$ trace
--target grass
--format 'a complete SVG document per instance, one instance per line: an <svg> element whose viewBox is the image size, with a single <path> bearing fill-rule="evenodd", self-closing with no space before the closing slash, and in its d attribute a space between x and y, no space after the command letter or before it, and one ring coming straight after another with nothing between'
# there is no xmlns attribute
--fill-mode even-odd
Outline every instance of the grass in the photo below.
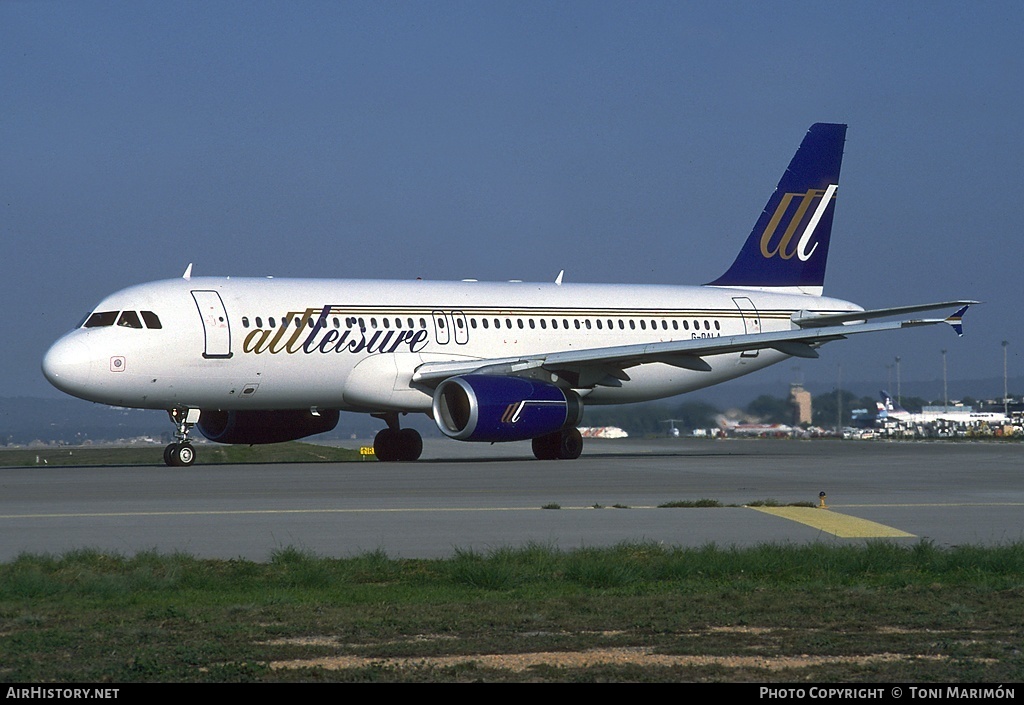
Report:
<svg viewBox="0 0 1024 705"><path fill-rule="evenodd" d="M397 560L377 551L342 559L324 558L290 547L278 551L267 562L200 560L187 555L144 553L129 557L84 550L57 556L24 555L0 566L0 682L306 681L544 681L959 682L1019 683L1024 677L1024 544L940 549L925 541L909 546L874 542L860 545L671 548L654 544L623 544L612 548L563 551L537 544L482 553L459 549L447 560ZM515 665L532 657L534 665Z"/></svg>

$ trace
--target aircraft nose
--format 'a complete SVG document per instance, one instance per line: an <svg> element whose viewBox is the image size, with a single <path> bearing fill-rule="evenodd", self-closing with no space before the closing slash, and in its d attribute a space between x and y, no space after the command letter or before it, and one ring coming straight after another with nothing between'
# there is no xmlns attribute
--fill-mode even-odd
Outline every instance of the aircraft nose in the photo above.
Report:
<svg viewBox="0 0 1024 705"><path fill-rule="evenodd" d="M80 397L84 392L88 385L92 367L89 347L85 342L73 337L65 337L55 343L46 353L42 362L42 370L44 375L51 384L62 391Z"/></svg>

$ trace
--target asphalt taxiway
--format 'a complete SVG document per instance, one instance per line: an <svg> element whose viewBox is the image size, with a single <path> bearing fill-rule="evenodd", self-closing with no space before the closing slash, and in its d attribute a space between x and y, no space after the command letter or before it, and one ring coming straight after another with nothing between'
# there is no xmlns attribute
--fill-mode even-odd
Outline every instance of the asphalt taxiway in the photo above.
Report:
<svg viewBox="0 0 1024 705"><path fill-rule="evenodd" d="M486 551L535 543L567 549L631 542L656 542L671 546L749 546L764 543L846 543L880 539L903 543L927 540L939 545L995 545L1024 541L1024 444L1008 442L913 442L630 439L588 442L583 456L577 461L535 461L528 444L480 445L428 440L420 463L358 463L163 467L0 468L0 560L10 560L22 552L59 554L77 548L91 548L131 555L139 551L184 552L200 557L266 559L277 549L294 547L321 555L342 557L380 549L391 557L447 557L457 550ZM667 508L665 504L705 499L731 506L716 508ZM751 508L748 504L809 505Z"/></svg>

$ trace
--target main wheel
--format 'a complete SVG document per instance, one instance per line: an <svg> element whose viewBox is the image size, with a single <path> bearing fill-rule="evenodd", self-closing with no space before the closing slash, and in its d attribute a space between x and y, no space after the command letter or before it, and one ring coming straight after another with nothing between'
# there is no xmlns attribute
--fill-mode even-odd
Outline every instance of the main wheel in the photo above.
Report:
<svg viewBox="0 0 1024 705"><path fill-rule="evenodd" d="M560 433L556 432L557 433L549 434L532 439L532 449L536 458L540 460L554 460L558 458L558 447L560 440Z"/></svg>
<svg viewBox="0 0 1024 705"><path fill-rule="evenodd" d="M418 460L422 452L423 446L422 436L415 429L405 428L397 432L398 448L398 459L404 461L414 461Z"/></svg>
<svg viewBox="0 0 1024 705"><path fill-rule="evenodd" d="M392 462L399 459L399 455L398 434L389 428L385 428L378 432L374 439L374 453L378 460L382 462Z"/></svg>
<svg viewBox="0 0 1024 705"><path fill-rule="evenodd" d="M583 440L580 431L576 428L570 428L562 431L559 435L557 453L558 459L576 459L580 457L583 445Z"/></svg>

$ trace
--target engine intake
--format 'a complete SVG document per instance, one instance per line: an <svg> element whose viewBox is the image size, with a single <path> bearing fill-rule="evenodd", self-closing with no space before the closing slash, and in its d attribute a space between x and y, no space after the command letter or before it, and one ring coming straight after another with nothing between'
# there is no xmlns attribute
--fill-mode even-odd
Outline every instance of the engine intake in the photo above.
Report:
<svg viewBox="0 0 1024 705"><path fill-rule="evenodd" d="M525 440L548 434L578 424L582 417L583 407L579 396L571 390L564 390L554 385L524 378L484 375L466 375L445 380L435 390L432 407L435 422L444 435L457 440L493 442Z"/></svg>
<svg viewBox="0 0 1024 705"><path fill-rule="evenodd" d="M264 444L290 441L333 430L338 422L340 415L339 410L325 410L316 415L307 410L277 410L241 411L202 410L197 427L206 438L215 442L229 444Z"/></svg>

